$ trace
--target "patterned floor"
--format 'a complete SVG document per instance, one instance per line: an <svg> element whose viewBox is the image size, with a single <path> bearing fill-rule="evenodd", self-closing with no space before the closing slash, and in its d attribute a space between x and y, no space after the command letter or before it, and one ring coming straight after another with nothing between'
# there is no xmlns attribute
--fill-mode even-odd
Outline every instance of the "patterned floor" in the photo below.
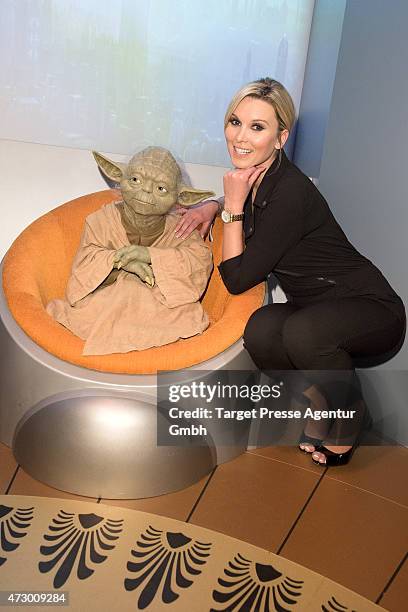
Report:
<svg viewBox="0 0 408 612"><path fill-rule="evenodd" d="M105 612L138 610L188 612L286 612L292 610L334 612L379 612L383 609L340 585L287 559L236 539L192 524L135 510L82 501L42 497L3 495L0 499L0 580L11 591L29 590L26 597L41 603L48 592L50 601L64 601L74 612ZM5 598L0 594L0 605L11 596ZM12 610L13 606L6 605L6 610Z"/></svg>
<svg viewBox="0 0 408 612"><path fill-rule="evenodd" d="M408 589L408 562L406 554L408 547L408 449L396 446L367 446L358 448L350 465L337 468L321 468L313 464L310 458L292 448L278 447L253 450L224 465L218 467L207 477L183 491L145 500L93 500L58 491L36 481L17 466L9 448L0 444L0 493L30 495L94 501L111 506L136 509L180 520L219 532L271 551L325 576L390 611L400 612L407 609Z"/></svg>

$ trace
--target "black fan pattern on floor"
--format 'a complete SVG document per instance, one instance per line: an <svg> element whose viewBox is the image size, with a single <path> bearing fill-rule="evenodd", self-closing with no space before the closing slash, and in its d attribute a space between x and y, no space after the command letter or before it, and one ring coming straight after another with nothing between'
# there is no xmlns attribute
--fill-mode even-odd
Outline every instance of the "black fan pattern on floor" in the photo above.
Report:
<svg viewBox="0 0 408 612"><path fill-rule="evenodd" d="M337 601L333 595L328 602L324 604L322 604L321 608L322 612L356 612L356 610L354 609L349 608L349 607L342 604Z"/></svg>
<svg viewBox="0 0 408 612"><path fill-rule="evenodd" d="M43 556L53 557L49 560L39 562L39 569L41 573L47 573L58 567L53 580L53 588L60 588L68 579L75 564L76 574L80 581L89 578L95 571L95 566L105 561L109 552L115 548L115 543L123 530L123 519L116 520L104 518L93 513L85 514L68 513L60 509L56 518L54 517L44 538L50 544L41 546L40 551Z"/></svg>
<svg viewBox="0 0 408 612"><path fill-rule="evenodd" d="M7 561L7 553L13 553L20 545L21 541L27 534L34 515L34 508L16 508L0 504L0 567Z"/></svg>
<svg viewBox="0 0 408 612"><path fill-rule="evenodd" d="M271 565L258 563L245 558L239 552L224 570L224 576L218 579L219 587L213 591L213 600L222 607L212 608L210 612L231 611L249 612L253 610L261 612L289 612L294 606L300 602L304 581L296 580L284 575Z"/></svg>
<svg viewBox="0 0 408 612"><path fill-rule="evenodd" d="M171 604L180 596L181 590L192 586L195 577L199 575L210 557L211 543L204 543L189 537L180 532L161 531L149 526L140 536L135 548L131 552L134 560L128 562L127 569L137 575L125 579L124 586L127 591L131 591L143 586L137 602L138 609L144 609L149 606L160 591L161 601L166 604Z"/></svg>

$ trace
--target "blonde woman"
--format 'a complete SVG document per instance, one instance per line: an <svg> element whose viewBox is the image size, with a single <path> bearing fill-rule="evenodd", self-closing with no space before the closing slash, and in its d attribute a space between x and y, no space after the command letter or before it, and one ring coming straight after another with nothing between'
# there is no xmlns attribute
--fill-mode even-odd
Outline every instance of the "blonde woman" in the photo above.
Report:
<svg viewBox="0 0 408 612"><path fill-rule="evenodd" d="M225 116L225 139L234 169L224 175L224 207L223 260L218 269L225 285L232 294L242 293L264 280L272 271L289 298L285 304L270 304L259 309L249 318L244 335L244 344L256 365L263 370L308 370L301 396L314 409L332 410L332 414L351 405L357 409L353 419L335 419L308 422L299 449L311 453L313 461L321 465L339 465L348 462L356 445L365 415L365 408L353 367L353 358L357 356L374 356L391 350L401 342L405 329L405 310L401 300L378 269L351 244L333 216L326 201L314 185L286 156L283 149L295 119L294 105L283 84L267 77L245 85L232 99ZM218 209L218 202L210 201L192 211L184 212L176 229L177 235L186 236L200 224L202 233L207 230Z"/></svg>

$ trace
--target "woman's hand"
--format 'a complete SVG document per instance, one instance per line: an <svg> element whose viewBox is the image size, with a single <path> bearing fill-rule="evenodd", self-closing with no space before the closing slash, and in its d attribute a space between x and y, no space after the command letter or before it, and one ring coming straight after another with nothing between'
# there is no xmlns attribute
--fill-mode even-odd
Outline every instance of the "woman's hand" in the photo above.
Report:
<svg viewBox="0 0 408 612"><path fill-rule="evenodd" d="M225 174L223 179L224 183L225 208L234 213L239 213L243 211L245 202L250 191L255 182L261 174L266 168L261 165L243 169L237 169L230 171Z"/></svg>
<svg viewBox="0 0 408 612"><path fill-rule="evenodd" d="M182 217L175 229L175 234L177 238L185 239L191 234L194 229L201 225L200 234L203 239L205 238L214 219L218 210L218 202L212 200L199 207L193 209L183 208L178 209L177 211Z"/></svg>

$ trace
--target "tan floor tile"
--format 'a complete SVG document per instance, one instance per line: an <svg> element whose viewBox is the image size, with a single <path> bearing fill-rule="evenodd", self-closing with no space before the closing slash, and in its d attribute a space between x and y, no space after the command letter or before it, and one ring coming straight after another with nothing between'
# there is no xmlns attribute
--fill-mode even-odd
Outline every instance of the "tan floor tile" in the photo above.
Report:
<svg viewBox="0 0 408 612"><path fill-rule="evenodd" d="M191 518L192 523L235 537L272 551L277 550L306 501L319 478L311 472L249 453L246 453L232 461L218 467Z"/></svg>
<svg viewBox="0 0 408 612"><path fill-rule="evenodd" d="M408 449L400 446L362 446L357 448L349 464L329 469L326 476L361 488L408 506Z"/></svg>
<svg viewBox="0 0 408 612"><path fill-rule="evenodd" d="M309 504L281 551L281 555L328 577L372 600L379 595L400 561L408 545L408 535L406 527L408 519L408 510L402 506L335 480L324 478L321 482Z"/></svg>
<svg viewBox="0 0 408 612"><path fill-rule="evenodd" d="M269 446L271 447L266 447L254 449L247 451L250 453L269 458L311 471L320 475L322 471L321 467L315 464L312 460L311 455L300 451L296 446Z"/></svg>
<svg viewBox="0 0 408 612"><path fill-rule="evenodd" d="M0 444L0 493L4 494L15 472L17 465L11 450L9 447L1 443Z"/></svg>
<svg viewBox="0 0 408 612"><path fill-rule="evenodd" d="M407 609L408 605L408 560L406 560L384 595L380 600L379 604L390 612L400 612Z"/></svg>
<svg viewBox="0 0 408 612"><path fill-rule="evenodd" d="M168 494L150 498L130 500L120 500L102 499L101 503L113 506L118 506L156 514L173 518L185 521L209 478L208 475L198 482L183 490Z"/></svg>
<svg viewBox="0 0 408 612"><path fill-rule="evenodd" d="M72 494L53 488L34 479L30 476L20 467L9 491L9 494L20 495L29 495L45 497L54 497L66 499L71 499L79 501L89 501L87 502L98 501L94 498L81 496Z"/></svg>

